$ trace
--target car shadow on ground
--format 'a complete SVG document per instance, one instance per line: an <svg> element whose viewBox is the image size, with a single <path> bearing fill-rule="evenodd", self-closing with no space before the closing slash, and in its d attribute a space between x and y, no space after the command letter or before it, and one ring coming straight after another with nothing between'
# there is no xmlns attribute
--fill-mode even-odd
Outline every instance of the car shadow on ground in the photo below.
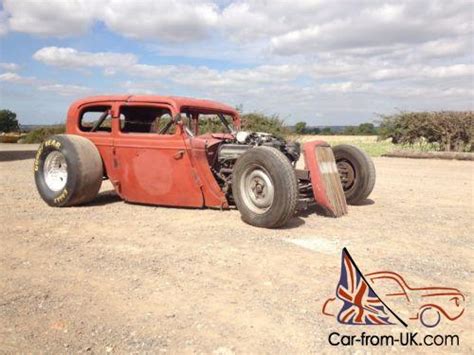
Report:
<svg viewBox="0 0 474 355"><path fill-rule="evenodd" d="M375 204L375 201L371 199L366 199L362 201L359 202L359 203L352 205L355 206L366 206Z"/></svg>
<svg viewBox="0 0 474 355"><path fill-rule="evenodd" d="M5 151L0 151L0 162L4 162L22 160L30 159L34 158L36 151L22 150L17 151L11 150L12 151L7 150Z"/></svg>
<svg viewBox="0 0 474 355"><path fill-rule="evenodd" d="M287 230L297 228L305 224L305 223L304 219L299 216L298 215L298 214L292 218L283 226L278 229L284 230Z"/></svg>
<svg viewBox="0 0 474 355"><path fill-rule="evenodd" d="M282 230L285 230L297 228L305 224L305 219L311 215L316 214L320 216L332 218L323 208L317 205L313 205L305 209L298 211L293 218L291 218L285 226L278 228ZM120 202L122 201L126 203L128 201L123 201L112 188L111 190L100 192L94 200L86 204L77 207L83 207L100 206ZM159 206L136 203L132 203L134 204L153 207L187 209L194 209L199 210L199 208L180 207L170 206ZM355 206L357 207L362 206L366 206L376 204L372 199L366 199ZM230 206L229 210L221 210L224 212L230 210L237 210L236 206Z"/></svg>
<svg viewBox="0 0 474 355"><path fill-rule="evenodd" d="M111 189L111 190L104 191L99 193L94 200L86 204L77 207L83 207L100 206L115 203L122 201L122 199L116 194L115 190Z"/></svg>
<svg viewBox="0 0 474 355"><path fill-rule="evenodd" d="M318 205L313 205L307 208L297 211L294 218L290 220L286 226L280 229L290 229L298 227L306 223L303 220L311 215L316 214L324 217L333 218L325 209ZM357 204L351 206L360 207L367 206L375 204L375 201L371 199L365 199Z"/></svg>

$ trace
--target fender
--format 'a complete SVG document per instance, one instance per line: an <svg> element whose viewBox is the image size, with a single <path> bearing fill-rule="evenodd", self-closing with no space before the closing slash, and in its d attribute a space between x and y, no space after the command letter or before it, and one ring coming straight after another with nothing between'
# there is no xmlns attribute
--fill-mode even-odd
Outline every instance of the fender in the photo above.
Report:
<svg viewBox="0 0 474 355"><path fill-rule="evenodd" d="M335 161L334 155L330 146L325 141L311 141L303 144L303 151L305 163L305 168L310 171L310 177L312 185L315 202L322 207L333 217L339 217L348 213L347 205L344 193Z"/></svg>

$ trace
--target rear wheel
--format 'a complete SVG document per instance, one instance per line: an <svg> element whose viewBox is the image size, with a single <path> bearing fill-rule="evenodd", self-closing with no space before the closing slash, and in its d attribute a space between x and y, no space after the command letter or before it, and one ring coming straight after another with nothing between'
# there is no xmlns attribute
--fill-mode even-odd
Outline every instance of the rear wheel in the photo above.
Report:
<svg viewBox="0 0 474 355"><path fill-rule="evenodd" d="M293 216L296 206L298 195L298 186L294 170L286 156L275 148L265 147L257 147L249 150L238 159L234 167L232 182L233 197L243 220L247 223L258 227L275 228L283 226Z"/></svg>
<svg viewBox="0 0 474 355"><path fill-rule="evenodd" d="M368 197L374 188L376 177L376 173L374 164L371 158L362 150L354 146L345 144L332 147L333 150L337 166L347 203L355 205L360 203Z"/></svg>
<svg viewBox="0 0 474 355"><path fill-rule="evenodd" d="M103 167L100 155L94 144L86 138L74 135L55 135L44 141L40 146L36 154L34 165L35 182L39 193L43 200L51 206L59 207L77 205L89 202L96 197L101 185L103 174Z"/></svg>

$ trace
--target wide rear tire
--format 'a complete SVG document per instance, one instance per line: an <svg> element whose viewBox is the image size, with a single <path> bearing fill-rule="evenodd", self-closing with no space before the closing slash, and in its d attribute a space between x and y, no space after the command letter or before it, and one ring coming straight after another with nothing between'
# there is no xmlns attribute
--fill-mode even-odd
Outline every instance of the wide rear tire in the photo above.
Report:
<svg viewBox="0 0 474 355"><path fill-rule="evenodd" d="M287 157L277 149L269 147L257 147L249 150L238 158L233 170L232 187L233 197L236 205L241 214L241 219L250 225L267 228L275 228L283 226L294 214L298 198L298 183L294 170Z"/></svg>
<svg viewBox="0 0 474 355"><path fill-rule="evenodd" d="M48 205L58 207L70 206L83 204L89 202L95 198L101 186L103 175L103 165L99 152L93 143L86 138L74 135L61 134L50 137L41 144L36 154L34 164L34 172L37 189L41 197Z"/></svg>
<svg viewBox="0 0 474 355"><path fill-rule="evenodd" d="M351 145L342 144L332 147L334 154L345 196L348 204L356 205L362 203L370 194L375 186L376 176L375 166L371 158L363 150Z"/></svg>

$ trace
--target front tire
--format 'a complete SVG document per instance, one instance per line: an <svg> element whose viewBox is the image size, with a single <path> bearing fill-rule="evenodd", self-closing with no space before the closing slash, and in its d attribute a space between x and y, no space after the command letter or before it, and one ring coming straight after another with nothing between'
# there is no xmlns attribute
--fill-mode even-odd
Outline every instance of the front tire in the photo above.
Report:
<svg viewBox="0 0 474 355"><path fill-rule="evenodd" d="M232 184L233 198L243 221L254 226L268 228L277 228L285 225L295 212L298 196L298 184L294 170L287 157L275 148L267 147L257 147L249 150L240 157L234 166Z"/></svg>
<svg viewBox="0 0 474 355"><path fill-rule="evenodd" d="M432 328L436 327L440 322L441 320L441 316L440 311L432 307L426 307L421 311L420 316L420 321L425 327Z"/></svg>
<svg viewBox="0 0 474 355"><path fill-rule="evenodd" d="M376 178L376 173L374 164L371 158L362 150L354 146L344 144L335 146L332 148L333 150L337 166L347 203L353 205L359 204L367 198L374 189Z"/></svg>
<svg viewBox="0 0 474 355"><path fill-rule="evenodd" d="M95 198L101 186L103 175L103 167L100 155L94 144L86 138L74 135L61 134L50 137L41 144L35 156L34 167L35 182L39 193L43 200L50 206L59 207L78 205L89 202Z"/></svg>

